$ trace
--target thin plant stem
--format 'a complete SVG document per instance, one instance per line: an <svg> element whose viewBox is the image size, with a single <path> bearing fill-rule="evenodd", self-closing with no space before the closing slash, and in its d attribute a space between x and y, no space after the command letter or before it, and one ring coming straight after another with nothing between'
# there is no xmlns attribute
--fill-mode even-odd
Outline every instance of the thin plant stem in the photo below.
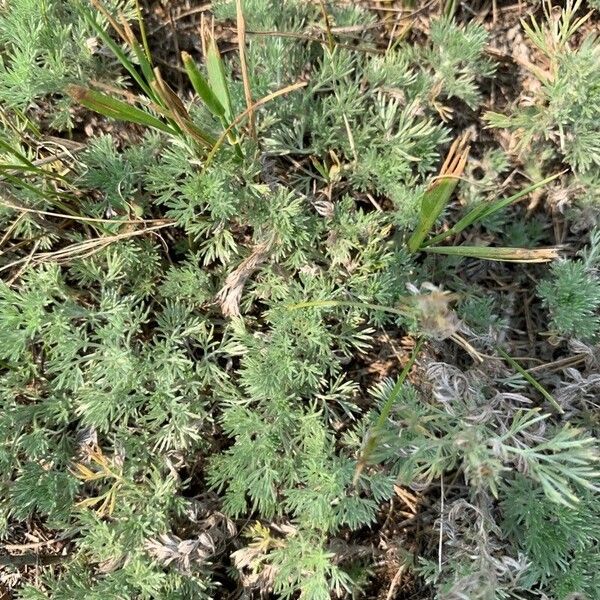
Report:
<svg viewBox="0 0 600 600"><path fill-rule="evenodd" d="M377 446L383 429L389 418L391 411L401 392L407 377L415 362L424 342L423 338L419 338L413 350L410 358L404 367L381 409L377 419L371 430L367 432L364 444L358 460L352 484L356 485L361 474Z"/></svg>

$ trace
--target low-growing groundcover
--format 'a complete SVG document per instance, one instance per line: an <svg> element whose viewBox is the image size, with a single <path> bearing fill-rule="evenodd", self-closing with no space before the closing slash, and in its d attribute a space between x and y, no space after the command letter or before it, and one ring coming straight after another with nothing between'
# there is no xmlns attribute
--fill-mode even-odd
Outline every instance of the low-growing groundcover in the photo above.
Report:
<svg viewBox="0 0 600 600"><path fill-rule="evenodd" d="M0 586L4 597L24 599L328 598L551 599L600 598L600 507L597 441L600 380L600 230L595 229L600 201L600 47L596 2L450 2L255 0L144 3L126 0L8 0L0 5L0 440Z"/></svg>

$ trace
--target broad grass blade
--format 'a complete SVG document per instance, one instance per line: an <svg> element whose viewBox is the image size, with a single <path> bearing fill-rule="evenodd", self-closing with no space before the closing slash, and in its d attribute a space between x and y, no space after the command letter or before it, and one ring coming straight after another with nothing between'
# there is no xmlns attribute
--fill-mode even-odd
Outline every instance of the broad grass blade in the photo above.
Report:
<svg viewBox="0 0 600 600"><path fill-rule="evenodd" d="M149 113L127 103L102 93L84 87L71 85L67 89L68 94L79 103L89 109L105 116L119 120L140 124L163 131L170 134L174 134L173 129Z"/></svg>
<svg viewBox="0 0 600 600"><path fill-rule="evenodd" d="M435 223L447 205L453 193L464 170L469 151L467 143L467 136L463 135L453 143L438 177L428 188L423 195L421 205L420 220L414 232L408 241L408 247L411 252L415 252L420 249L426 237L432 229Z"/></svg>
<svg viewBox="0 0 600 600"><path fill-rule="evenodd" d="M422 246L430 246L439 243L447 238L458 234L468 227L507 207L560 176L562 172L544 179L521 190L512 196L489 203L478 205L457 222L456 224L446 231L423 243Z"/></svg>
<svg viewBox="0 0 600 600"><path fill-rule="evenodd" d="M186 52L182 52L181 56L187 74L191 84L198 95L212 114L219 118L223 118L225 114L225 109L211 89L209 84L200 71L192 57Z"/></svg>
<svg viewBox="0 0 600 600"><path fill-rule="evenodd" d="M220 52L212 35L207 43L206 64L209 85L211 90L214 94L224 109L224 117L227 122L231 122L232 116L232 112L231 101L227 79L226 79L224 66Z"/></svg>
<svg viewBox="0 0 600 600"><path fill-rule="evenodd" d="M469 246L438 246L422 248L427 252L454 256L474 258L506 262L525 263L538 263L551 261L558 258L558 248L531 249L527 248L503 247Z"/></svg>

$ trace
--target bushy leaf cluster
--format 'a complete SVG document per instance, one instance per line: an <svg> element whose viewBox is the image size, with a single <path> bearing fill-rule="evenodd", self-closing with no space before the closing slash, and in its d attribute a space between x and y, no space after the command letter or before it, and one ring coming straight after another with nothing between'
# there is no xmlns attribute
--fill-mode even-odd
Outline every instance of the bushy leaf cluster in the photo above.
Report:
<svg viewBox="0 0 600 600"><path fill-rule="evenodd" d="M436 564L438 531L425 533L420 573L438 597L518 597L516 593L594 593L597 574L583 558L597 548L597 456L593 434L533 406L533 399L509 389L503 369L464 369L423 359L418 387L397 376L374 384L369 368L378 338L410 334L436 349L467 333L490 347L507 327L491 297L460 298L461 322L431 280L440 267L409 252L405 242L420 217L421 202L451 138L452 107L479 108L482 82L494 74L494 64L485 54L487 34L479 24L459 25L448 17L434 18L425 44L405 40L383 53L369 27L376 17L359 6L327 2L327 28L319 4L295 0L247 0L244 4L248 30L247 67L255 100L294 83L303 83L256 109L256 136L243 133L209 158L170 134L132 129L129 144L115 135L96 136L57 174L39 168L41 135L20 136L8 125L2 133L3 199L0 218L8 244L0 268L7 276L0 284L0 533L7 538L33 523L64 542L59 562L46 565L38 582L21 586L20 598L161 599L218 598L232 584L251 594L318 600L355 595L369 576L374 550L349 541L382 525L400 487L431 491L449 553ZM110 65L84 44L90 33L74 2L44 1L44 19L34 15L38 2L18 0L0 15L0 39L5 45L0 72L0 95L15 122L37 102L60 93L69 82L88 82ZM597 237L581 260L557 263L538 291L558 333L588 340L598 330ZM481 203L507 165L498 151L481 159L490 177L480 187L461 184L467 207ZM233 115L247 109L237 56L226 63ZM195 124L219 136L219 125L199 101L185 99ZM212 6L218 20L235 19L236 2L219 0ZM452 491L452 509L441 510L447 483ZM537 229L531 226L510 233L531 240ZM442 286L458 280L450 262ZM16 50L16 34L32 44ZM359 25L359 38L342 36Z"/></svg>

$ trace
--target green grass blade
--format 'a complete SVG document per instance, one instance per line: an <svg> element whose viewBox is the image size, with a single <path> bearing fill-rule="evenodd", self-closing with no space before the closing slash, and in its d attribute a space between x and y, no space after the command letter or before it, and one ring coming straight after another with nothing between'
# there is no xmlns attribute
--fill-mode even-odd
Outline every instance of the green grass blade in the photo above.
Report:
<svg viewBox="0 0 600 600"><path fill-rule="evenodd" d="M33 163L24 155L15 149L9 144L3 140L0 139L0 150L2 150L16 158L24 165L32 169L37 169Z"/></svg>
<svg viewBox="0 0 600 600"><path fill-rule="evenodd" d="M60 181L66 181L65 178L56 173L54 173L51 171L42 169L36 166L21 165L15 164L0 164L0 172L4 172L9 173L12 171L18 171L24 173L31 173L43 177L53 179Z"/></svg>
<svg viewBox="0 0 600 600"><path fill-rule="evenodd" d="M458 183L458 179L454 177L445 177L435 182L433 186L426 190L422 197L421 204L420 220L415 230L408 241L408 247L411 252L418 251L426 237L429 233L437 220L448 203L452 194Z"/></svg>
<svg viewBox="0 0 600 600"><path fill-rule="evenodd" d="M154 79L153 71L153 67L150 61L145 52L138 42L134 40L131 44L131 46L136 56L146 82L150 83Z"/></svg>
<svg viewBox="0 0 600 600"><path fill-rule="evenodd" d="M456 138L449 149L439 175L428 187L421 199L420 219L416 229L408 241L408 249L412 252L418 251L444 209L448 204L453 193L464 170L469 155L468 134L464 134Z"/></svg>
<svg viewBox="0 0 600 600"><path fill-rule="evenodd" d="M417 342L408 361L405 365L396 382L385 401L382 407L377 419L372 428L367 434L357 463L353 481L355 486L364 468L368 463L380 440L381 434L390 415L393 407L399 397L403 387L412 367L414 364L423 344L423 340L421 337Z"/></svg>
<svg viewBox="0 0 600 600"><path fill-rule="evenodd" d="M551 394L529 373L514 359L510 356L501 348L497 346L496 350L505 360L523 376L525 380L533 386L559 413L564 414L564 410L562 408Z"/></svg>
<svg viewBox="0 0 600 600"><path fill-rule="evenodd" d="M139 0L135 0L136 15L144 49L144 51L150 63L152 58L149 46L148 41L145 23L143 18Z"/></svg>
<svg viewBox="0 0 600 600"><path fill-rule="evenodd" d="M149 50L141 46L129 24L122 16L120 20L121 21L122 33L125 37L126 42L133 51L137 59L146 83L150 84L154 79L154 73ZM143 22L142 24L142 31L143 29Z"/></svg>
<svg viewBox="0 0 600 600"><path fill-rule="evenodd" d="M140 74L134 65L122 49L106 32L97 21L95 17L91 11L80 5L80 9L85 19L89 25L109 48L140 87L150 98L156 100L153 92L149 85Z"/></svg>
<svg viewBox="0 0 600 600"><path fill-rule="evenodd" d="M398 397L409 373L416 360L424 341L422 337L417 342L412 352L409 360L404 367L382 408L375 424L375 429L380 430L384 427L389 417L394 404Z"/></svg>
<svg viewBox="0 0 600 600"><path fill-rule="evenodd" d="M231 122L232 116L232 112L231 101L227 79L226 79L224 66L220 52L214 40L213 38L208 43L206 59L206 65L208 76L209 87L216 97L224 109L224 117L227 122Z"/></svg>
<svg viewBox="0 0 600 600"><path fill-rule="evenodd" d="M225 117L225 109L217 97L213 92L208 82L201 73L192 57L186 52L182 52L182 60L189 79L194 89L211 113L220 119Z"/></svg>
<svg viewBox="0 0 600 600"><path fill-rule="evenodd" d="M3 176L3 181L12 184L16 189L20 188L25 189L41 198L48 200L51 198L62 198L69 199L68 194L56 191L47 186L43 188L38 185L32 185L26 182L23 177L17 177L7 174Z"/></svg>
<svg viewBox="0 0 600 600"><path fill-rule="evenodd" d="M423 246L429 246L437 244L447 238L458 234L468 227L511 205L527 195L559 177L563 173L558 173L525 188L510 197L486 204L481 204L474 208L449 229L438 235L423 243Z"/></svg>
<svg viewBox="0 0 600 600"><path fill-rule="evenodd" d="M78 86L69 86L68 91L69 95L82 105L91 110L108 117L151 127L170 134L174 134L173 129L149 113L127 103L102 93Z"/></svg>

